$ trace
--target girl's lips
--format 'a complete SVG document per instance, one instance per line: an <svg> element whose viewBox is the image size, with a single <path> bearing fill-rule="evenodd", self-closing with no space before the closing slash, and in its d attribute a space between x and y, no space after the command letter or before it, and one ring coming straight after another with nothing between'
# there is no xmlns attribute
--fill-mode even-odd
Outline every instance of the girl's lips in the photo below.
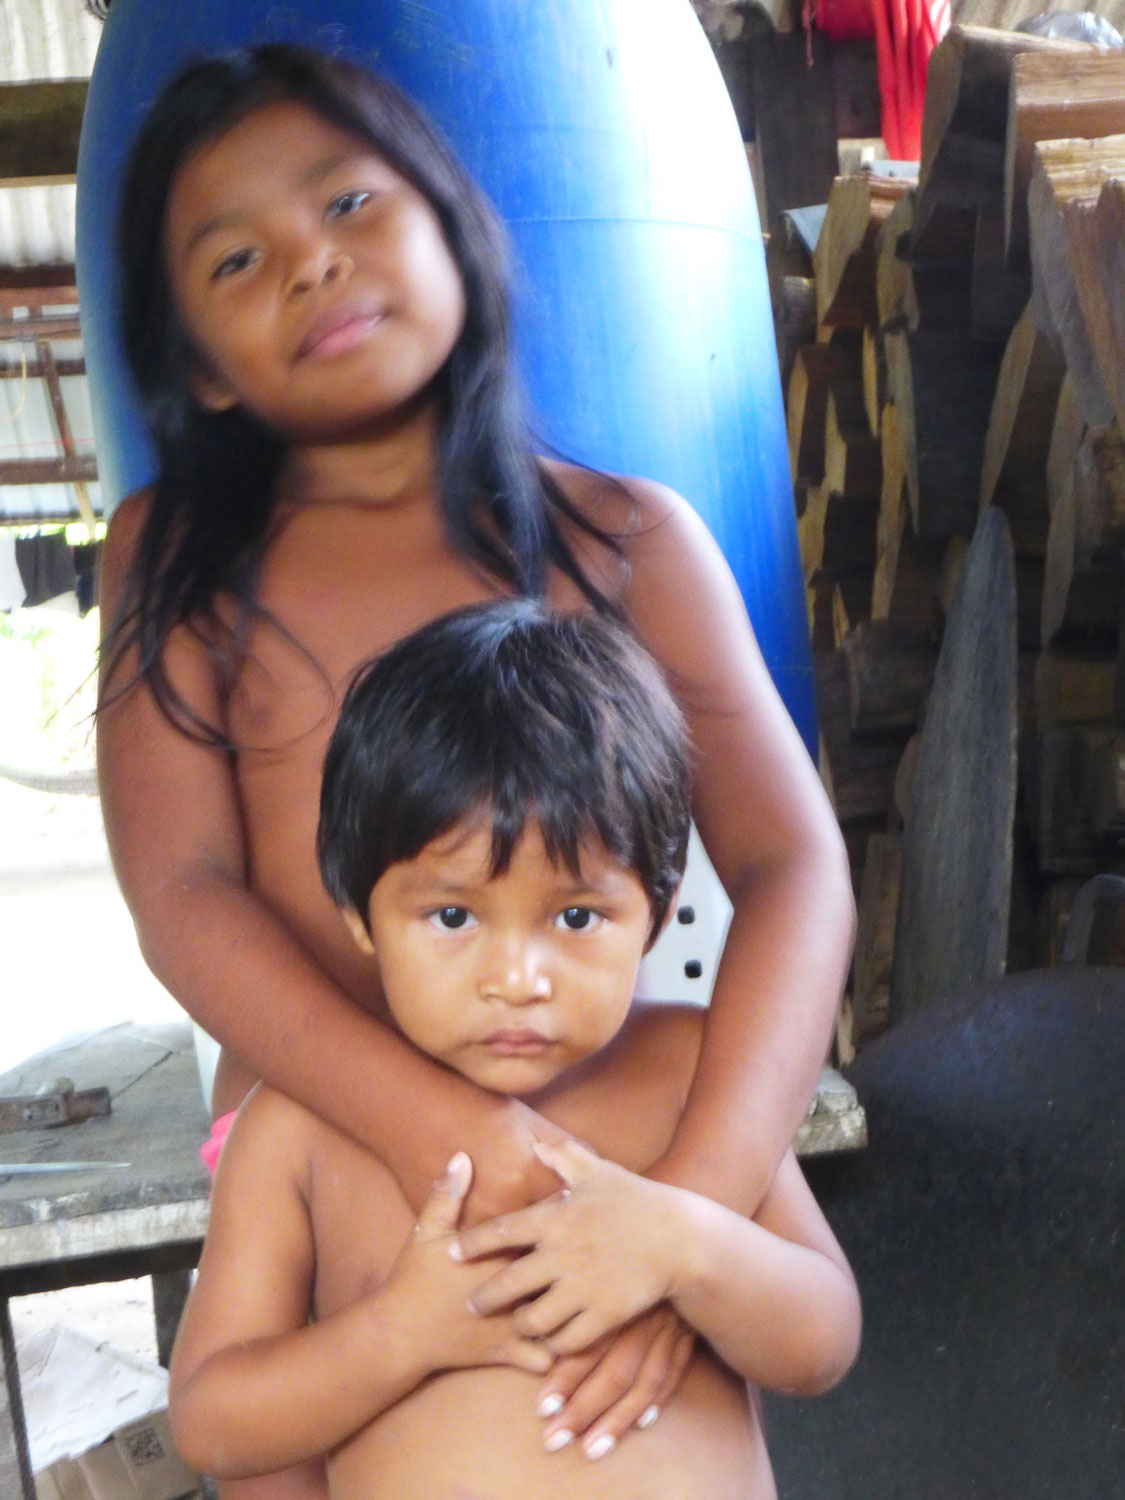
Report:
<svg viewBox="0 0 1125 1500"><path fill-rule="evenodd" d="M329 358L348 351L363 342L371 332L383 319L383 314L352 307L335 309L315 322L306 334L298 350L298 359L313 358Z"/></svg>

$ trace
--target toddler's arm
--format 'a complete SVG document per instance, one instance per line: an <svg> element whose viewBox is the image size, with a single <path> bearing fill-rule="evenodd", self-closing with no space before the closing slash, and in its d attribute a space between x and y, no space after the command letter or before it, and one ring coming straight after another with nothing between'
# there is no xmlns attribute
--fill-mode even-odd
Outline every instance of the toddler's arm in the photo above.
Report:
<svg viewBox="0 0 1125 1500"><path fill-rule="evenodd" d="M500 1245L531 1250L480 1287L471 1300L483 1316L514 1306L513 1327L562 1354L581 1349L602 1332L602 1309L619 1295L623 1304L669 1302L731 1368L757 1385L797 1395L816 1395L840 1381L854 1360L859 1345L860 1306L852 1274L791 1153L786 1156L753 1222L700 1195L640 1177L573 1142L539 1149L570 1189L567 1199L539 1205L460 1235L456 1250L467 1257L491 1253ZM601 1250L607 1243L614 1248L613 1269L607 1273Z"/></svg>
<svg viewBox="0 0 1125 1500"><path fill-rule="evenodd" d="M354 1434L435 1371L456 1366L505 1363L542 1374L551 1356L513 1333L508 1315L475 1318L466 1307L481 1268L456 1266L448 1253L472 1171L467 1156L459 1155L435 1186L388 1277L375 1291L318 1322L309 1322L316 1254L304 1190L308 1158L304 1112L270 1091L261 1091L246 1105L223 1149L200 1274L188 1302L172 1362L170 1411L177 1443L187 1460L218 1478L237 1478L276 1472L325 1453ZM376 1249L379 1225L356 1225Z"/></svg>

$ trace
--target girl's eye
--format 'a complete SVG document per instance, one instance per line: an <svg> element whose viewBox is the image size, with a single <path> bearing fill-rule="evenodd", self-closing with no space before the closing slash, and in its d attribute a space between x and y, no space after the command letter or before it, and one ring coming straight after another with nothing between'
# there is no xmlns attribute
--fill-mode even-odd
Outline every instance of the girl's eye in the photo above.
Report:
<svg viewBox="0 0 1125 1500"><path fill-rule="evenodd" d="M556 925L575 932L592 930L601 924L604 919L601 915L585 907L570 907L560 913L556 920Z"/></svg>
<svg viewBox="0 0 1125 1500"><path fill-rule="evenodd" d="M446 931L464 931L476 925L476 919L468 909L460 906L447 906L431 913L428 919L432 925Z"/></svg>
<svg viewBox="0 0 1125 1500"><path fill-rule="evenodd" d="M352 214L370 200L371 192L364 190L344 192L335 198L329 203L328 212L328 217L342 217Z"/></svg>
<svg viewBox="0 0 1125 1500"><path fill-rule="evenodd" d="M248 267L255 258L255 252L249 249L240 249L224 257L215 268L212 274L213 281L234 275Z"/></svg>

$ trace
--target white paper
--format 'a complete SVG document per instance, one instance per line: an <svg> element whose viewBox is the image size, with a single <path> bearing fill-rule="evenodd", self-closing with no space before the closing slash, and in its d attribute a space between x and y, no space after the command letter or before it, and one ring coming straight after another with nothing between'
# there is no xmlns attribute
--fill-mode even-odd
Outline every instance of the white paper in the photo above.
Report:
<svg viewBox="0 0 1125 1500"><path fill-rule="evenodd" d="M164 1368L62 1325L33 1332L16 1345L32 1470L37 1472L60 1458L77 1456L108 1437L121 1425L144 1417L167 1404L168 1375Z"/></svg>

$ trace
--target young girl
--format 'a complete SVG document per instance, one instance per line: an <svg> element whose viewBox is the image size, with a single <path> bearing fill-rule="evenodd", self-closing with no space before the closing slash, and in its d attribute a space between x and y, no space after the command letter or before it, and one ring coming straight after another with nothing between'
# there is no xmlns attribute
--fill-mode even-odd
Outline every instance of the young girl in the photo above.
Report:
<svg viewBox="0 0 1125 1500"><path fill-rule="evenodd" d="M494 215L430 127L396 91L352 65L289 48L265 47L190 67L158 102L134 149L120 217L126 346L160 454L160 479L118 508L106 546L102 602L107 627L98 736L103 807L116 868L151 969L224 1048L212 1107L222 1115L261 1077L388 1160L416 1209L454 1150L468 1150L477 1168L469 1215L476 1222L531 1202L557 1186L531 1148L561 1133L515 1099L490 1096L418 1054L389 1026L373 967L358 954L317 875L315 840L321 761L342 694L358 665L435 615L501 593L542 594L564 609L611 611L628 620L678 686L697 756L694 820L735 909L682 1125L652 1175L753 1213L802 1117L826 1048L852 936L852 900L841 840L816 775L763 667L737 588L704 526L684 501L655 483L606 477L535 457L510 375L504 252ZM671 1312L615 1308L618 1334L553 1368L540 1395L545 1439L572 1430L595 1452L659 1406L689 1357L691 1337Z"/></svg>

